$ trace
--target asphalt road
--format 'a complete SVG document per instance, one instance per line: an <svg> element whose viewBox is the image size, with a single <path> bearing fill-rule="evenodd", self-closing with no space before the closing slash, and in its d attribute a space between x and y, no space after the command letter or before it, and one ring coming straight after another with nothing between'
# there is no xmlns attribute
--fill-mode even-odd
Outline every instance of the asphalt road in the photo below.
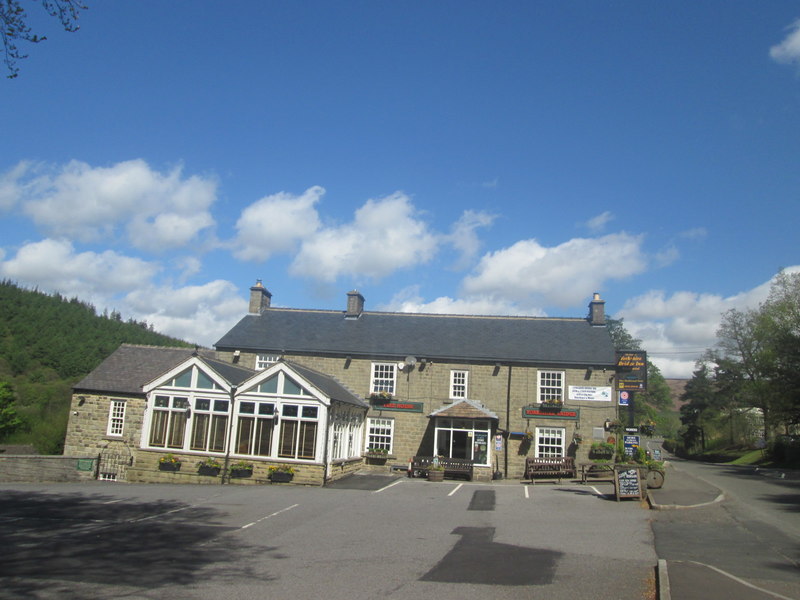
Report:
<svg viewBox="0 0 800 600"><path fill-rule="evenodd" d="M725 500L717 504L683 510L653 512L653 529L658 556L669 561L671 573L679 580L679 569L686 569L686 589L673 588L673 598L728 598L722 590L703 587L702 564L724 573L730 584L739 581L737 589L759 598L800 598L800 480L779 471L757 471L753 468L697 463L675 459L673 465L719 488L725 494Z"/></svg>
<svg viewBox="0 0 800 600"><path fill-rule="evenodd" d="M0 597L17 599L166 598L324 598L328 600L370 598L414 599L427 597L468 599L545 598L554 600L582 598L653 599L655 556L649 520L651 514L639 500L613 501L610 487L546 484L432 482L382 477L329 488L289 486L147 486L112 484L0 485L0 538L3 544L0 566Z"/></svg>

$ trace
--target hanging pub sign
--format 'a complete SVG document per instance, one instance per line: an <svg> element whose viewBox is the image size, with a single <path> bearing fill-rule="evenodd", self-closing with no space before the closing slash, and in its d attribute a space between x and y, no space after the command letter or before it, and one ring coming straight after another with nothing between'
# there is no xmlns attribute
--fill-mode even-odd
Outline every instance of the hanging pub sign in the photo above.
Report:
<svg viewBox="0 0 800 600"><path fill-rule="evenodd" d="M617 353L617 390L644 391L647 389L647 355L645 351L623 351Z"/></svg>

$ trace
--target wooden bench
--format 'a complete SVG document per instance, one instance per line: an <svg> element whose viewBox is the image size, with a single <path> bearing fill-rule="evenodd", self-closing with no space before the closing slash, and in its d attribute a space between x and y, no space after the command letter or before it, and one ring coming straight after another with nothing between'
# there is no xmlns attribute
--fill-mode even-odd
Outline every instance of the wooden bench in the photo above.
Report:
<svg viewBox="0 0 800 600"><path fill-rule="evenodd" d="M469 459L449 458L442 458L441 456L438 460L439 465L444 468L444 475L447 477L466 477L467 480L472 480L473 474L473 461ZM428 472L434 463L434 457L420 456L415 456L412 460L409 476L414 477L427 477Z"/></svg>
<svg viewBox="0 0 800 600"><path fill-rule="evenodd" d="M557 479L560 484L562 478L575 477L576 473L575 465L573 457L544 457L540 458L526 458L525 478L530 479L532 484L535 478L540 477L553 479Z"/></svg>

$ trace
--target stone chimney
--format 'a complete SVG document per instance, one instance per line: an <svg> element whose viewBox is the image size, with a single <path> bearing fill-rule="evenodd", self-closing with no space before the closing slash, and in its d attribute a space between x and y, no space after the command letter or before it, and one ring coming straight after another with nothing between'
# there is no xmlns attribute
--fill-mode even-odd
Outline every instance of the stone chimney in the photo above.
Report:
<svg viewBox="0 0 800 600"><path fill-rule="evenodd" d="M260 314L270 307L272 294L264 287L261 280L259 278L254 286L250 288L249 314Z"/></svg>
<svg viewBox="0 0 800 600"><path fill-rule="evenodd" d="M345 319L358 319L363 312L365 299L356 289L347 293L347 307L345 315Z"/></svg>
<svg viewBox="0 0 800 600"><path fill-rule="evenodd" d="M600 294L595 292L592 300L589 304L589 314L587 319L592 326L606 326L604 304L605 306L605 301L601 299Z"/></svg>

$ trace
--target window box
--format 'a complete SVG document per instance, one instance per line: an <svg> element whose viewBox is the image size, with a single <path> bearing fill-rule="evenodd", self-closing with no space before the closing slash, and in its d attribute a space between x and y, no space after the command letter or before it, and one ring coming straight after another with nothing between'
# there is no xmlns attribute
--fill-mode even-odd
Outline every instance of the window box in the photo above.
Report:
<svg viewBox="0 0 800 600"><path fill-rule="evenodd" d="M231 478L247 478L252 476L253 470L253 464L243 460L234 463L230 466L229 473Z"/></svg>
<svg viewBox="0 0 800 600"><path fill-rule="evenodd" d="M563 407L563 402L556 400L551 400L547 401L543 401L540 405L540 409L544 411L556 412L560 411Z"/></svg>
<svg viewBox="0 0 800 600"><path fill-rule="evenodd" d="M291 482L293 478L293 474L285 471L276 471L270 474L270 480L274 483L287 483Z"/></svg>
<svg viewBox="0 0 800 600"><path fill-rule="evenodd" d="M269 478L274 483L287 483L292 481L294 474L294 470L291 466L279 465L269 466Z"/></svg>
<svg viewBox="0 0 800 600"><path fill-rule="evenodd" d="M214 466L202 464L198 468L198 474L202 476L207 476L214 477L218 476L221 470L221 466Z"/></svg>
<svg viewBox="0 0 800 600"><path fill-rule="evenodd" d="M393 397L391 393L386 391L371 393L369 397L373 403L384 403L392 401Z"/></svg>
<svg viewBox="0 0 800 600"><path fill-rule="evenodd" d="M175 472L180 470L181 466L181 462L179 458L171 454L167 454L159 459L158 468L162 471L168 471Z"/></svg>

